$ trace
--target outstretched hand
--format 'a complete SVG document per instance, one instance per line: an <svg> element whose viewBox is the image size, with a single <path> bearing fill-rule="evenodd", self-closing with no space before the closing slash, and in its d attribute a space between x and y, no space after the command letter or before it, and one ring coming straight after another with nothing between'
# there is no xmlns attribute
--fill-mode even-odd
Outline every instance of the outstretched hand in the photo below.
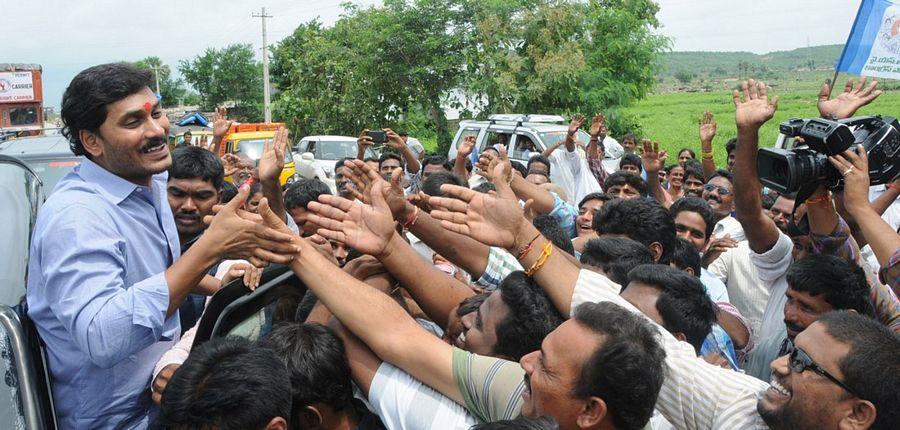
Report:
<svg viewBox="0 0 900 430"><path fill-rule="evenodd" d="M568 135L574 135L582 125L585 121L585 117L580 114L575 114L572 118L568 127Z"/></svg>
<svg viewBox="0 0 900 430"><path fill-rule="evenodd" d="M851 213L869 207L870 203L868 199L870 182L867 154L863 145L857 145L845 151L841 154L829 157L829 160L834 167L844 178L844 190L843 195L845 208Z"/></svg>
<svg viewBox="0 0 900 430"><path fill-rule="evenodd" d="M667 151L659 151L659 144L656 142L652 142L647 139L642 139L642 149L641 158L643 169L647 172L648 176L657 173L665 168L665 162L667 158Z"/></svg>
<svg viewBox="0 0 900 430"><path fill-rule="evenodd" d="M828 118L845 119L853 116L858 109L874 101L877 97L881 95L882 91L875 89L877 85L878 81L874 80L866 87L866 77L861 77L858 85L854 90L854 84L852 80L848 80L844 88L843 92L833 99L830 99L832 91L832 87L827 81L823 86L818 96L818 101L817 106L821 116Z"/></svg>
<svg viewBox="0 0 900 430"><path fill-rule="evenodd" d="M259 175L261 181L278 181L284 168L285 151L288 144L289 131L284 127L279 127L276 132L273 140L265 140L263 152L260 158L258 167Z"/></svg>
<svg viewBox="0 0 900 430"><path fill-rule="evenodd" d="M717 128L717 124L712 113L707 111L706 111L700 119L699 124L699 134L701 143L708 144L712 142L716 134Z"/></svg>
<svg viewBox="0 0 900 430"><path fill-rule="evenodd" d="M312 202L307 206L312 213L308 219L321 227L317 233L325 238L343 243L365 254L369 254L381 258L384 253L391 238L395 233L395 225L391 212L383 195L386 181L378 181L373 184L370 194L372 205L356 203L340 197L331 195L323 195L319 197L319 202Z"/></svg>
<svg viewBox="0 0 900 430"><path fill-rule="evenodd" d="M778 97L775 96L770 99L768 96L768 89L765 83L752 80L742 82L742 91L733 90L733 101L736 108L735 118L738 129L754 129L758 130L763 124L773 117L777 107Z"/></svg>
<svg viewBox="0 0 900 430"><path fill-rule="evenodd" d="M497 189L496 194L479 193L466 188L452 185L444 185L440 188L448 197L430 197L429 202L433 209L431 216L441 221L442 226L448 230L468 236L490 246L509 248L514 246L524 219L523 210L505 178L509 175L507 164L497 163L491 175L495 178L493 182Z"/></svg>
<svg viewBox="0 0 900 430"><path fill-rule="evenodd" d="M457 149L457 159L463 159L469 156L472 152L474 148L476 141L476 136L466 136L462 143L460 143Z"/></svg>
<svg viewBox="0 0 900 430"><path fill-rule="evenodd" d="M606 136L605 116L601 113L597 113L593 118L590 126L589 133L591 137L595 137L602 141Z"/></svg>
<svg viewBox="0 0 900 430"><path fill-rule="evenodd" d="M218 107L215 111L213 119L213 132L214 140L221 139L225 136L233 123L234 122L227 119L227 109L224 107Z"/></svg>
<svg viewBox="0 0 900 430"><path fill-rule="evenodd" d="M373 185L377 182L385 182L382 188L382 194L390 209L395 219L402 222L405 218L408 207L406 203L406 197L401 182L403 174L401 170L396 169L392 172L390 184L387 184L379 174L367 164L361 160L348 160L344 162L346 170L345 174L354 185L350 191L357 200L367 204L372 204L371 195Z"/></svg>

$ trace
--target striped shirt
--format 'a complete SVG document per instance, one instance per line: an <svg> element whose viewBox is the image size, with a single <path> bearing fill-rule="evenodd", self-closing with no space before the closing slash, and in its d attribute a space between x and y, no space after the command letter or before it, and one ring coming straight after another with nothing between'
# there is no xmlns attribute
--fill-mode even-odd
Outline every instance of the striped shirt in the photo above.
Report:
<svg viewBox="0 0 900 430"><path fill-rule="evenodd" d="M490 422L515 418L519 415L523 400L521 395L525 388L524 378L525 372L518 363L494 357L477 355L458 348L453 348L453 355L452 362L454 379L465 401L465 405L469 412L482 422Z"/></svg>
<svg viewBox="0 0 900 430"><path fill-rule="evenodd" d="M657 326L661 344L666 352L666 374L656 407L676 429L764 429L768 428L757 412L756 405L762 393L770 385L755 378L710 364L699 358L691 345L679 341L661 327ZM602 275L586 270L581 270L574 292L571 307L573 311L582 303L607 301L612 302L646 318L638 309L619 296L619 286Z"/></svg>

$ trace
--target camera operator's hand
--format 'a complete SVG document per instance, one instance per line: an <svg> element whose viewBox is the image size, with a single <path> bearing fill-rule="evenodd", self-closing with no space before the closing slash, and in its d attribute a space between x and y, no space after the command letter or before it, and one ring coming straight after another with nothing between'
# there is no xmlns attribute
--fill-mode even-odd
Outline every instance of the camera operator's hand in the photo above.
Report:
<svg viewBox="0 0 900 430"><path fill-rule="evenodd" d="M768 89L765 83L752 80L742 82L742 89L740 92L736 90L733 91L733 99L736 109L736 124L738 129L754 129L758 130L765 122L772 118L777 108L778 97L775 96L770 99L768 96Z"/></svg>
<svg viewBox="0 0 900 430"><path fill-rule="evenodd" d="M825 118L843 119L852 117L858 109L870 103L878 97L882 92L881 90L875 90L878 82L874 80L866 87L866 77L860 78L858 86L854 89L854 84L852 80L848 80L842 93L833 99L829 100L832 92L832 87L827 81L823 86L818 96L818 101L817 105L820 115Z"/></svg>
<svg viewBox="0 0 900 430"><path fill-rule="evenodd" d="M399 150L407 146L406 145L401 136L389 128L382 129L386 134L388 139L386 145L390 147Z"/></svg>
<svg viewBox="0 0 900 430"><path fill-rule="evenodd" d="M863 145L857 145L841 154L829 157L829 160L834 167L844 178L844 190L843 194L844 202L844 206L851 215L861 210L868 208L870 204L868 199L870 182L867 155Z"/></svg>
<svg viewBox="0 0 900 430"><path fill-rule="evenodd" d="M373 142L372 138L368 135L369 129L363 129L358 138L357 143L361 153L367 148L372 146Z"/></svg>

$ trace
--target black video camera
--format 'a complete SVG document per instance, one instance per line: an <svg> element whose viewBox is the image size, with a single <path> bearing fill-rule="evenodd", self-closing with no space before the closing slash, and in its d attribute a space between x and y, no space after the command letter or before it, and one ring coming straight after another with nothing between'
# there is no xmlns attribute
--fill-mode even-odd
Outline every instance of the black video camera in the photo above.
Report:
<svg viewBox="0 0 900 430"><path fill-rule="evenodd" d="M831 190L843 189L843 177L828 161L829 156L839 154L857 144L862 144L868 156L870 185L879 185L893 181L900 173L900 124L895 117L864 116L835 121L820 118L806 119L791 119L780 124L779 129L782 134L794 138L799 144L790 149L766 148L759 150L757 164L759 179L762 184L783 194L797 193L802 188L824 183Z"/></svg>

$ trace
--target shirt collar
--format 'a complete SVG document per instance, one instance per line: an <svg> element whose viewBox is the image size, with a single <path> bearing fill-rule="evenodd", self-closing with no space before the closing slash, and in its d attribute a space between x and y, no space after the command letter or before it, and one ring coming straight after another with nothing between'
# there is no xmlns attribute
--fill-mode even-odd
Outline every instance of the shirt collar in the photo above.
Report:
<svg viewBox="0 0 900 430"><path fill-rule="evenodd" d="M149 187L142 187L127 180L109 171L85 157L82 163L79 167L79 174L85 181L95 184L110 197L112 201L116 204L120 203L139 187L146 189Z"/></svg>

